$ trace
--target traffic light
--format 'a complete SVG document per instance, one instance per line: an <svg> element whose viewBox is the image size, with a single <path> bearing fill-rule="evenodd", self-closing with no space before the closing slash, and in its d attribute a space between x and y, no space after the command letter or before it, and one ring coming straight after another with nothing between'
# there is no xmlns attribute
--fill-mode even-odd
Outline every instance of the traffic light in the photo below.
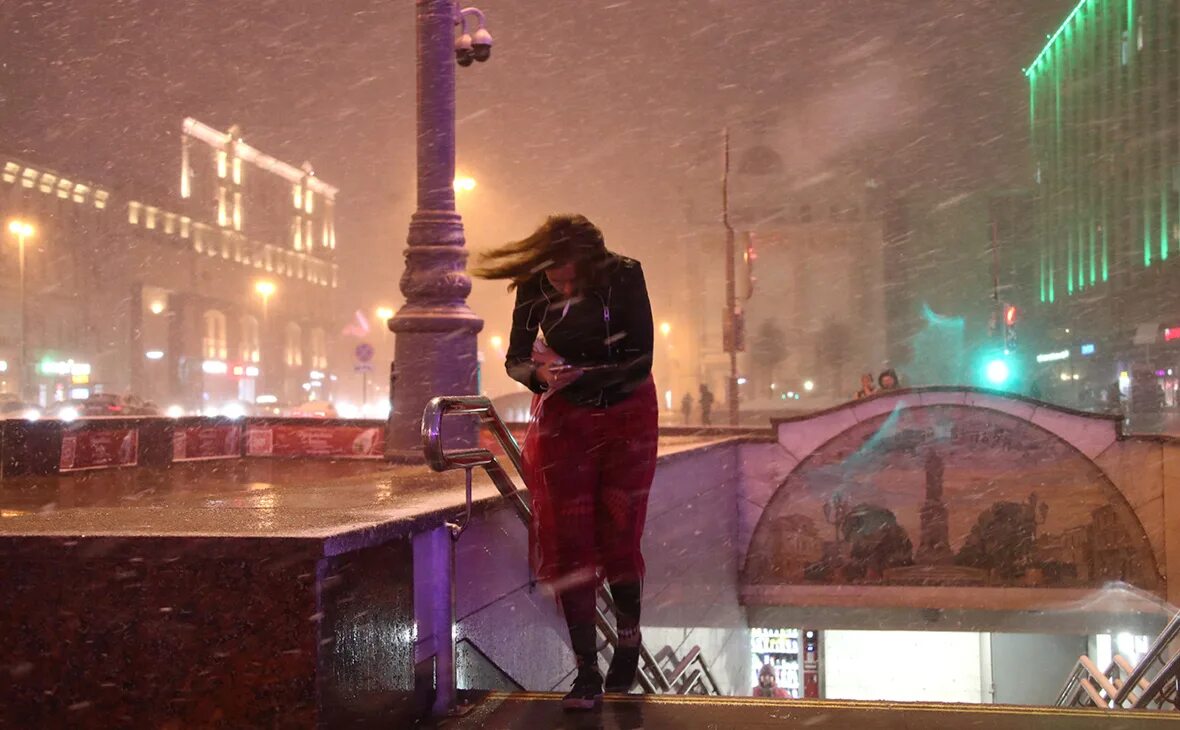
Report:
<svg viewBox="0 0 1180 730"><path fill-rule="evenodd" d="M1021 375L1018 357L1010 350L990 349L981 353L976 363L976 374L974 380L983 387L1002 390L1013 390L1018 388Z"/></svg>
<svg viewBox="0 0 1180 730"><path fill-rule="evenodd" d="M1005 305L1005 326L1011 327L1015 325L1017 321L1018 311L1016 307L1011 305Z"/></svg>
<svg viewBox="0 0 1180 730"><path fill-rule="evenodd" d="M1015 349L1017 340L1016 335L1016 326L1018 318L1018 311L1016 307L1011 305L1004 305L1004 334L1005 340L1004 347L1009 350Z"/></svg>

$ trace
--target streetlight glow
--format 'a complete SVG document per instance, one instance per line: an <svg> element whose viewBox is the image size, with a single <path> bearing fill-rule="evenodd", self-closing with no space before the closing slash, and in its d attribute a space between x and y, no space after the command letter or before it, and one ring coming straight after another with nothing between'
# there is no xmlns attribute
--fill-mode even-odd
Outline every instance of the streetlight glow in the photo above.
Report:
<svg viewBox="0 0 1180 730"><path fill-rule="evenodd" d="M454 179L453 185L456 192L469 192L474 190L477 186L476 180L472 177L465 175L457 175Z"/></svg>
<svg viewBox="0 0 1180 730"><path fill-rule="evenodd" d="M255 291L265 299L266 299L273 295L276 289L276 285L271 280L260 280L255 283Z"/></svg>
<svg viewBox="0 0 1180 730"><path fill-rule="evenodd" d="M9 222L8 230L12 234L23 237L28 237L33 235L35 231L34 227L30 224L24 221L18 219L14 219Z"/></svg>
<svg viewBox="0 0 1180 730"><path fill-rule="evenodd" d="M493 349L498 350L502 349L503 343L503 339L500 335L495 335L490 337L490 343Z"/></svg>
<svg viewBox="0 0 1180 730"><path fill-rule="evenodd" d="M810 392L814 390L815 386L814 382L811 380L807 380L803 383L803 387L805 391Z"/></svg>
<svg viewBox="0 0 1180 730"><path fill-rule="evenodd" d="M661 334L665 337L669 336L671 329L670 323L665 321L661 323L659 327Z"/></svg>
<svg viewBox="0 0 1180 730"><path fill-rule="evenodd" d="M392 308L383 306L376 309L376 315L378 319L383 322L388 322L394 315L394 311Z"/></svg>

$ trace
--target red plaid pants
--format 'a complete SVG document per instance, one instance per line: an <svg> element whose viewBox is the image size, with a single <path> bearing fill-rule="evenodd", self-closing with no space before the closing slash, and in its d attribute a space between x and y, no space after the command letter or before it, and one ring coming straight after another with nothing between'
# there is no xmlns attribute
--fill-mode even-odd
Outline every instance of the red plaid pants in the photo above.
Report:
<svg viewBox="0 0 1180 730"><path fill-rule="evenodd" d="M530 544L531 563L536 577L559 591L603 577L612 582L641 582L644 572L641 544L649 493L655 470L658 438L658 403L654 383L650 378L626 400L607 408L573 405L556 393L541 404L539 396L534 399L534 420L527 432L522 454L526 481L531 493L533 516Z"/></svg>

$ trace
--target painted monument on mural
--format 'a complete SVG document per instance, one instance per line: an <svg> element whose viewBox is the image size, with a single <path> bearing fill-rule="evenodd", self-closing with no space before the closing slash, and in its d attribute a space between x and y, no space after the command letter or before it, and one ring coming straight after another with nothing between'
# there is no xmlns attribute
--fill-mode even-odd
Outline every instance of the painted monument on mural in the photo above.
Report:
<svg viewBox="0 0 1180 730"><path fill-rule="evenodd" d="M847 584L965 586L1087 587L1118 580L1152 590L1160 579L1145 536L1132 511L1102 473L1071 446L1026 421L996 411L948 405L900 409L860 423L816 451L787 477L768 505L753 539L746 569L748 584Z"/></svg>

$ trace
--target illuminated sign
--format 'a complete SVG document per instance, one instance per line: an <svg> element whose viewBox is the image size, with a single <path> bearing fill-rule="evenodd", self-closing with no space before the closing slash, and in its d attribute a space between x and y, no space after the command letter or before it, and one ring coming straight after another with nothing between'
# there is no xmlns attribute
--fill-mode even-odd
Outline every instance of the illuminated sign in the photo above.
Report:
<svg viewBox="0 0 1180 730"><path fill-rule="evenodd" d="M152 350L145 353L145 357L150 360L161 360L164 356L164 352L157 350Z"/></svg>
<svg viewBox="0 0 1180 730"><path fill-rule="evenodd" d="M1036 357L1036 363L1045 363L1069 359L1070 355L1070 350L1063 350L1055 352L1038 354Z"/></svg>
<svg viewBox="0 0 1180 730"><path fill-rule="evenodd" d="M229 369L226 362L214 360L205 360L202 364L202 371L207 374L219 374L223 375L228 373Z"/></svg>
<svg viewBox="0 0 1180 730"><path fill-rule="evenodd" d="M1180 339L1180 327L1164 328L1163 337L1165 341L1170 341Z"/></svg>
<svg viewBox="0 0 1180 730"><path fill-rule="evenodd" d="M1092 355L1095 351L1095 344L1083 344L1080 348L1080 354L1083 356L1087 356Z"/></svg>

